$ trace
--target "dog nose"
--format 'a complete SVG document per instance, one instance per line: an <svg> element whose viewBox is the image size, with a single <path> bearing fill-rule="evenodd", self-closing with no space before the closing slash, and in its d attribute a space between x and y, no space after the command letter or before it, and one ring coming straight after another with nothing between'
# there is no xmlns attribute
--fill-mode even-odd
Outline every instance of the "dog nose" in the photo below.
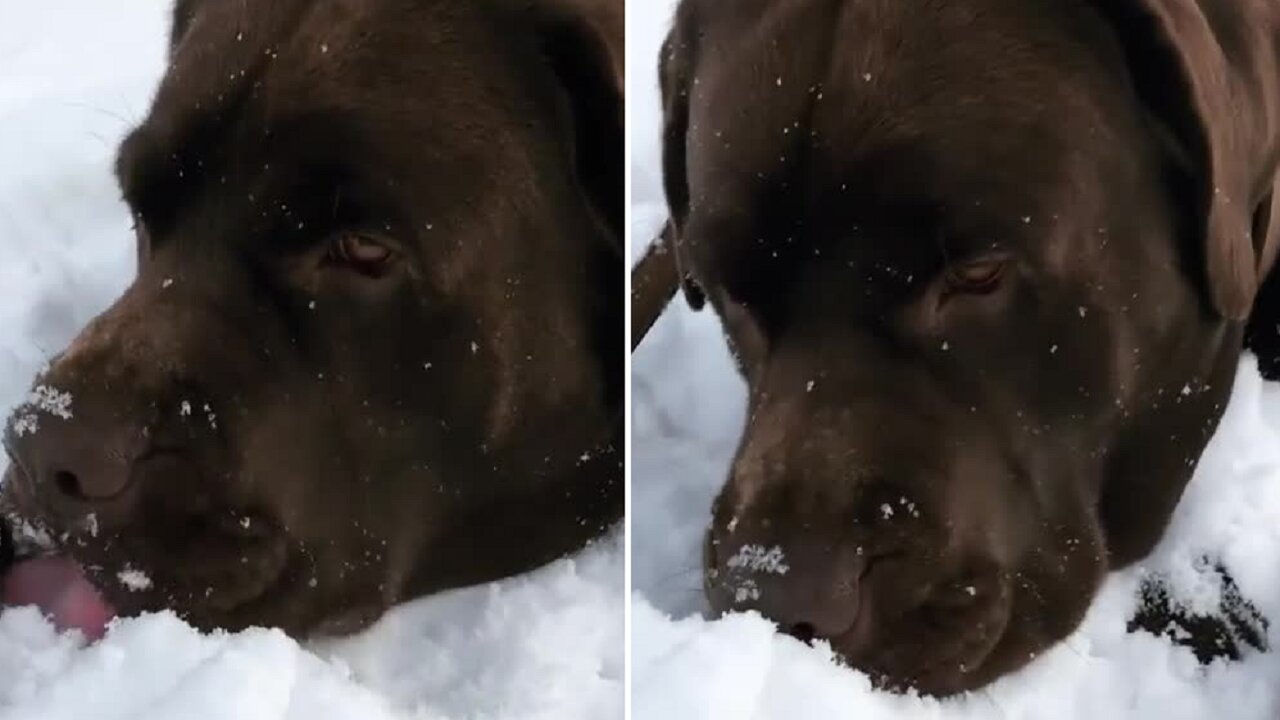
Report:
<svg viewBox="0 0 1280 720"><path fill-rule="evenodd" d="M103 502L119 496L129 486L134 462L145 445L146 438L140 425L81 408L76 411L51 412L46 408L24 406L10 419L6 434L6 444L15 462L54 507L69 512L83 511L84 506Z"/></svg>
<svg viewBox="0 0 1280 720"><path fill-rule="evenodd" d="M844 568L833 568L825 572L812 572L799 574L794 578L762 588L756 609L763 615L777 624L781 631L805 643L818 639L838 638L850 632L856 621L860 607L856 571Z"/></svg>
<svg viewBox="0 0 1280 720"><path fill-rule="evenodd" d="M804 642L820 639L840 638L852 630L860 611L860 580L866 563L855 551L836 545L810 540L776 544L746 543L727 548L717 569L720 601L715 603L720 610L756 611L777 624L780 630Z"/></svg>

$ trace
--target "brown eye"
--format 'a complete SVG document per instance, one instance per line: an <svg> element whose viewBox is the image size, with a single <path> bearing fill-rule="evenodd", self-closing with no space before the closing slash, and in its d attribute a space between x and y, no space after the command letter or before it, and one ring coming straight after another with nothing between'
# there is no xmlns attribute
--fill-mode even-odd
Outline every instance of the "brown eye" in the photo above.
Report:
<svg viewBox="0 0 1280 720"><path fill-rule="evenodd" d="M343 233L334 239L329 256L332 261L345 265L365 274L378 275L384 272L394 256L394 251L384 242L368 235L357 233Z"/></svg>
<svg viewBox="0 0 1280 720"><path fill-rule="evenodd" d="M989 292L997 286L1004 273L1007 262L1004 257L990 257L954 265L947 270L947 282L955 291L974 293L982 293Z"/></svg>

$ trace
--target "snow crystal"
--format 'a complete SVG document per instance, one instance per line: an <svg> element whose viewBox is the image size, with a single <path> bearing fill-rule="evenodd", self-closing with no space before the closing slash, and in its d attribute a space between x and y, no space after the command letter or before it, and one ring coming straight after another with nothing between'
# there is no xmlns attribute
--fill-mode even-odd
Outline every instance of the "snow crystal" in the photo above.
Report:
<svg viewBox="0 0 1280 720"><path fill-rule="evenodd" d="M920 513L918 511L915 503L904 497L899 497L899 504L905 508L906 508L907 513L916 518L920 517Z"/></svg>
<svg viewBox="0 0 1280 720"><path fill-rule="evenodd" d="M126 564L125 568L117 573L117 578L123 586L133 592L139 592L147 590L152 587L152 581L146 573L131 566Z"/></svg>
<svg viewBox="0 0 1280 720"><path fill-rule="evenodd" d="M784 575L790 570L789 566L785 562L785 554L780 546L775 546L767 549L762 545L749 544L741 546L736 554L727 561L726 565L731 569L755 573L762 573Z"/></svg>
<svg viewBox="0 0 1280 720"><path fill-rule="evenodd" d="M56 545L53 537L47 528L28 519L10 515L5 518L15 545L19 548L25 550L38 550L47 551L55 549Z"/></svg>
<svg viewBox="0 0 1280 720"><path fill-rule="evenodd" d="M65 420L70 420L73 416L71 409L72 401L72 395L47 385L39 385L30 394L27 401L27 405Z"/></svg>
<svg viewBox="0 0 1280 720"><path fill-rule="evenodd" d="M758 585L754 580L748 579L744 579L736 584L734 602L740 604L750 601L760 600L761 594Z"/></svg>
<svg viewBox="0 0 1280 720"><path fill-rule="evenodd" d="M20 438L37 432L39 428L38 417L34 414L23 414L16 417L12 424L12 429L16 436Z"/></svg>

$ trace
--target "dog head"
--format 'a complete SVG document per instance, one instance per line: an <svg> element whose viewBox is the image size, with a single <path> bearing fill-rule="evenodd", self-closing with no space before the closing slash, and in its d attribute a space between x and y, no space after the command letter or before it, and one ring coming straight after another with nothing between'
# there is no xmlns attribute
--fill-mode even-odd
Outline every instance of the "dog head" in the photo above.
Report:
<svg viewBox="0 0 1280 720"><path fill-rule="evenodd" d="M116 171L138 230L138 273L133 285L56 358L8 424L7 445L13 458L4 501L12 523L43 535L78 562L122 615L170 606L199 628L274 625L298 634L359 628L392 603L426 592L523 571L575 548L618 517L621 501L621 132L620 19L609 4L462 2L335 2L179 3L169 67L148 117L122 144Z"/></svg>
<svg viewBox="0 0 1280 720"><path fill-rule="evenodd" d="M662 56L665 177L675 254L691 301L709 300L719 315L750 390L747 426L706 533L707 596L715 610L759 609L797 637L825 637L842 656L888 683L942 694L977 687L1022 665L1077 626L1105 570L1144 555L1158 538L1223 408L1241 347L1244 321L1276 252L1276 228L1269 218L1277 155L1276 12L1257 2L1212 9L1171 1L1075 4L997 0L912 5L874 0L719 3L683 3Z"/></svg>

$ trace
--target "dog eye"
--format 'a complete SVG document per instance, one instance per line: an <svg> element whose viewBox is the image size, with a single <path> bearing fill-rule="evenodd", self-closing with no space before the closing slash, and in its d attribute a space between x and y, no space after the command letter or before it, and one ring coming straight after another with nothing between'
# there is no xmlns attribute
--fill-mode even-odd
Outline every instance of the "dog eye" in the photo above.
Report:
<svg viewBox="0 0 1280 720"><path fill-rule="evenodd" d="M364 274L373 276L382 275L396 254L389 245L378 238L365 234L353 232L345 232L335 237L329 249L329 260L334 263L344 265Z"/></svg>
<svg viewBox="0 0 1280 720"><path fill-rule="evenodd" d="M954 265L947 270L947 281L950 287L956 291L972 293L982 293L989 292L997 286L1004 273L1007 262L1004 257L989 257Z"/></svg>

